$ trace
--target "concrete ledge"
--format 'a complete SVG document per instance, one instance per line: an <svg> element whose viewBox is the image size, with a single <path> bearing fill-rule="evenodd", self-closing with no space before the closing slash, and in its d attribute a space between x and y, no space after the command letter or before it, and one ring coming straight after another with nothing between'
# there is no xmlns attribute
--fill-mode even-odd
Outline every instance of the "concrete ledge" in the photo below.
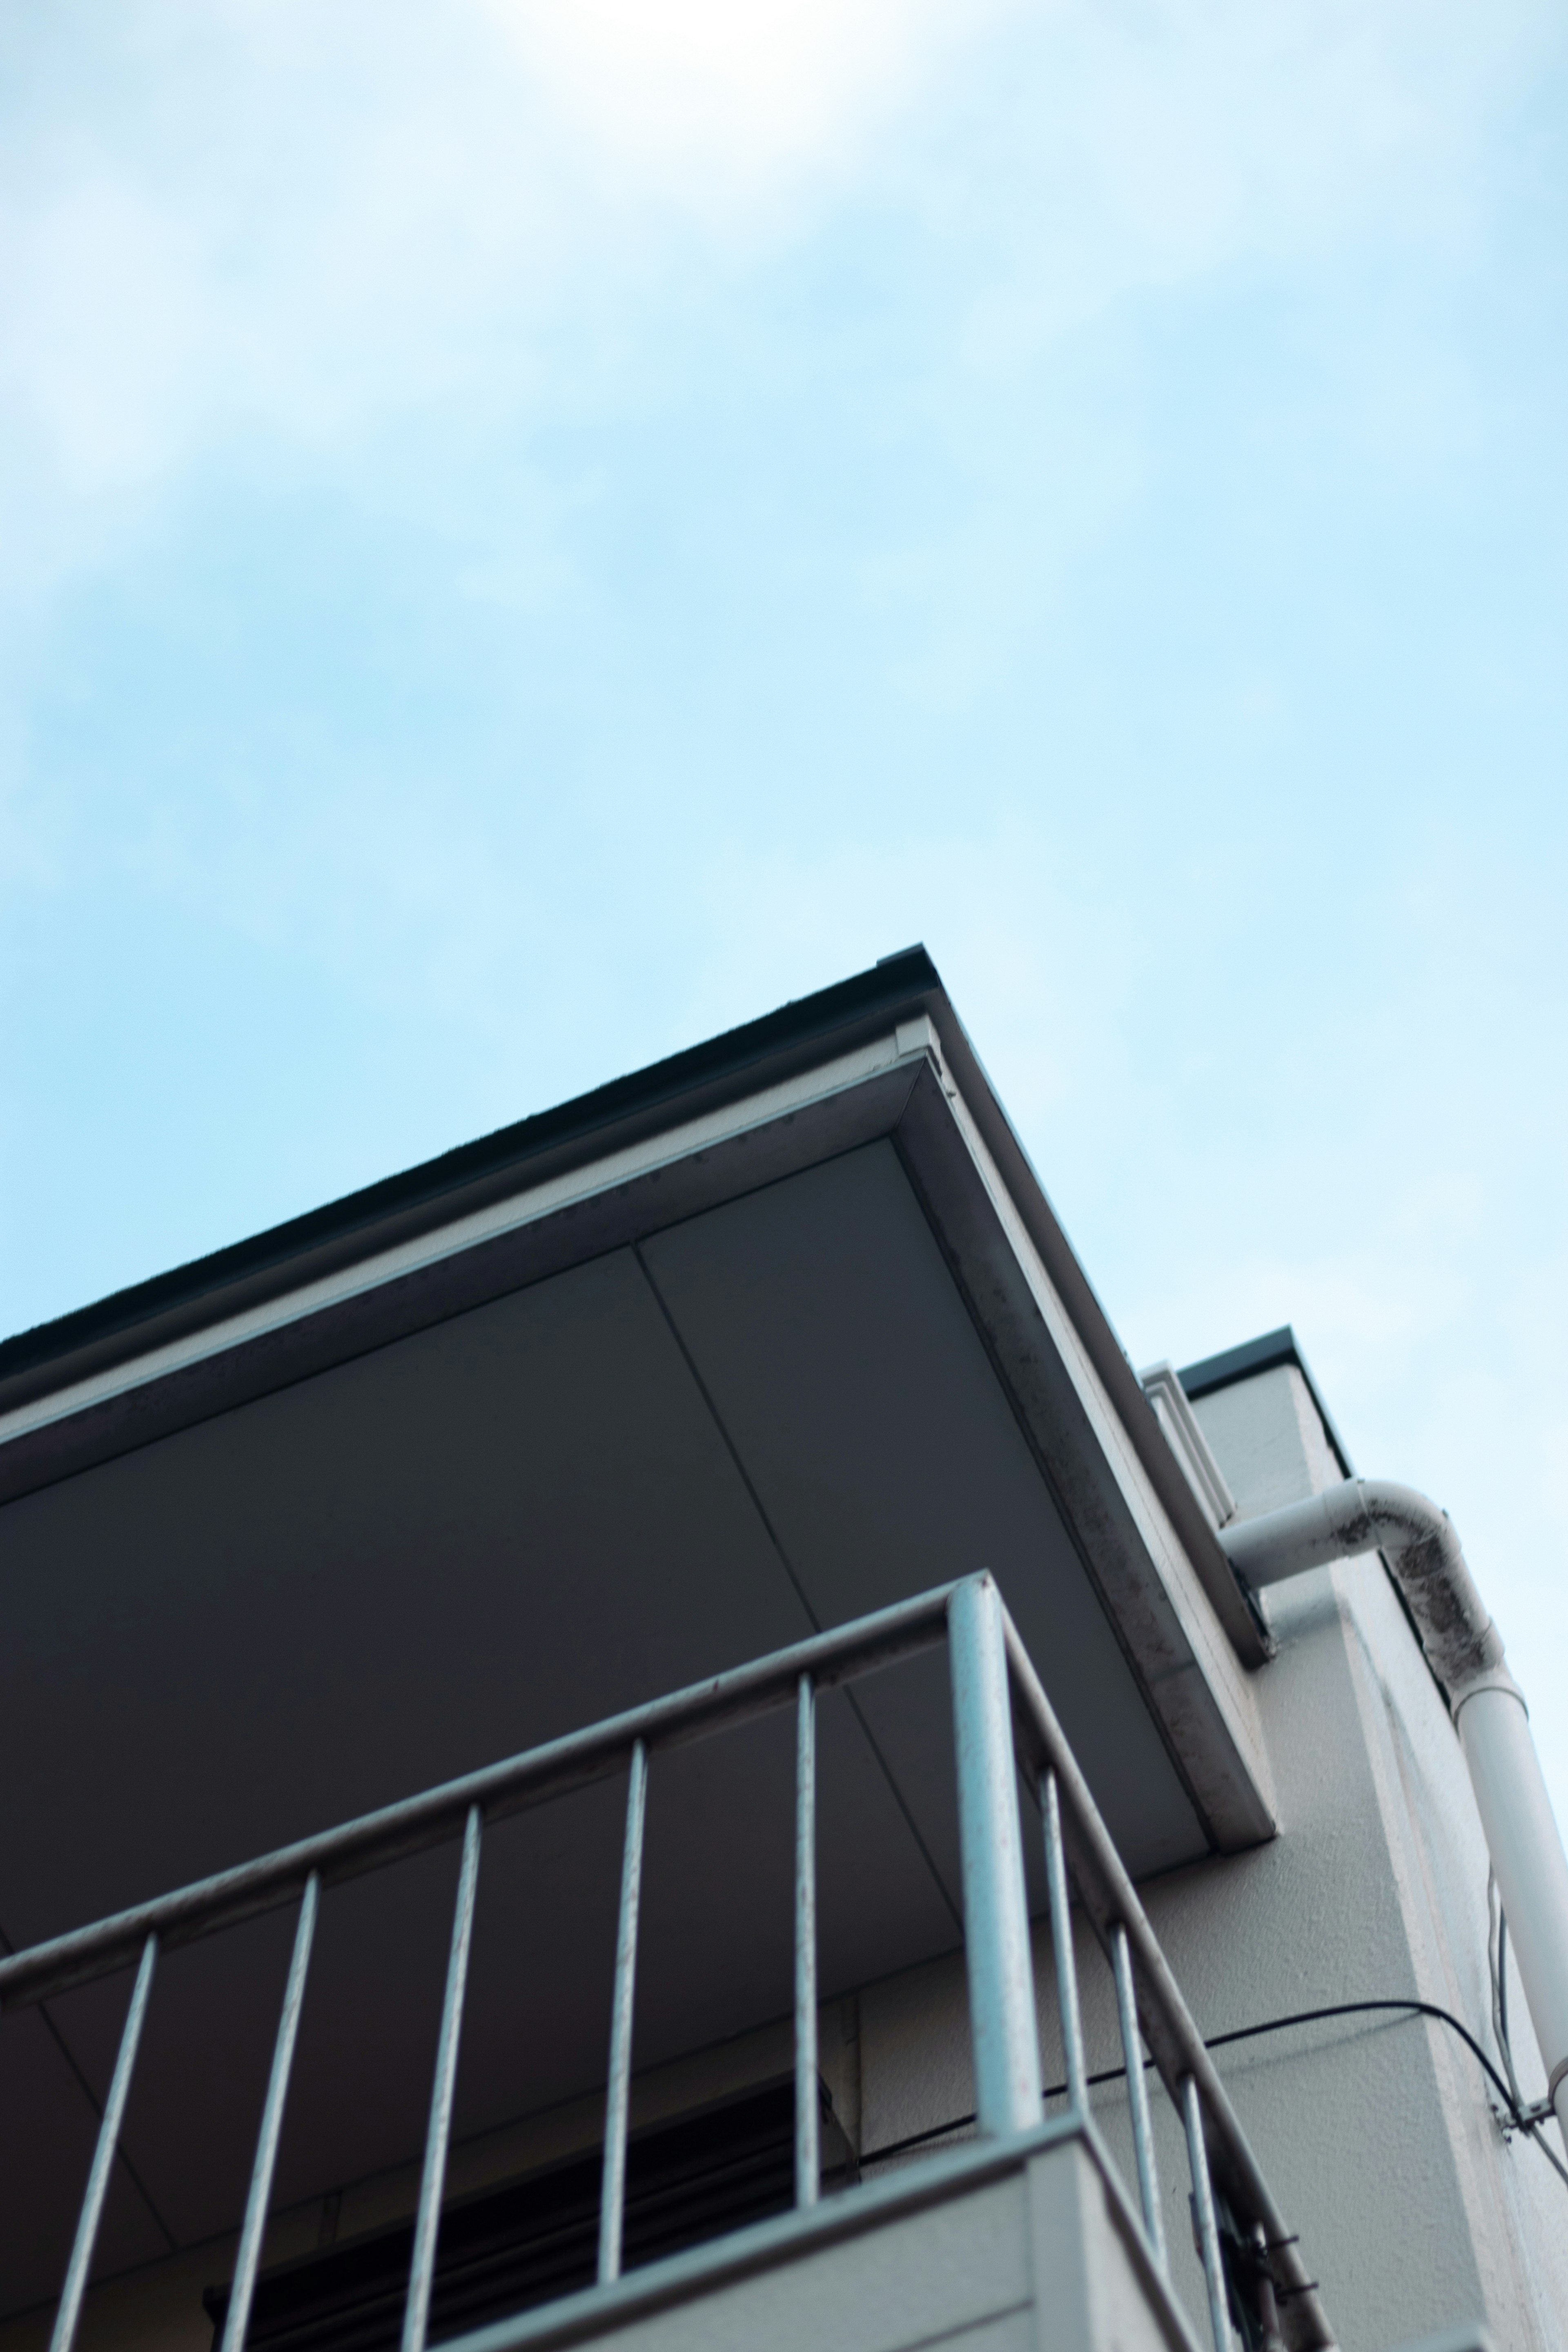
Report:
<svg viewBox="0 0 1568 2352"><path fill-rule="evenodd" d="M1477 2322L1429 2336L1402 2347L1402 2352L1496 2352L1494 2339L1485 2327Z"/></svg>
<svg viewBox="0 0 1568 2352"><path fill-rule="evenodd" d="M1114 2168L1091 2124L1064 2116L1003 2143L973 2144L634 2273L445 2343L443 2352L539 2352L595 2340L644 2352L797 2352L802 2344L832 2343L836 2352L906 2352L940 2343L1002 2352L1199 2352L1186 2319L1158 2271Z"/></svg>

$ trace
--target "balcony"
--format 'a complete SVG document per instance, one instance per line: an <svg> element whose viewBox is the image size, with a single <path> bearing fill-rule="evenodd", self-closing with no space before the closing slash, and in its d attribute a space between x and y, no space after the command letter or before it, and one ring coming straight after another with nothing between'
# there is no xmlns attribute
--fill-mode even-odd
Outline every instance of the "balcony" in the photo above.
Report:
<svg viewBox="0 0 1568 2352"><path fill-rule="evenodd" d="M795 2344L817 2340L884 2352L942 2336L1001 2348L1024 2336L1039 2300L1062 2347L1327 2347L1334 2339L1293 2235L1273 2200L1041 1685L990 1577L980 1575L896 1605L0 1961L0 2004L10 2012L134 1971L49 2340L52 2352L73 2352L84 2323L95 2347L137 2335L122 2286L92 2287L100 2233L145 2029L156 2014L165 1955L244 1935L263 1915L292 1913L293 1933L242 2218L215 2297L219 2352L268 2343L459 2345L468 2352L587 2342ZM818 1916L818 1724L835 1696L946 1645L973 2101L973 2137L932 2149L887 2150L877 2178L860 2179L822 2088ZM648 2183L648 2150L630 2130L648 1797L689 1748L723 1759L751 1725L793 1727L793 2063L771 2154L763 2106L748 2111L750 2191L689 2214L668 2184ZM448 2164L482 1854L498 1824L625 1783L600 2137L585 2178L553 2175L554 2221L532 2211L531 2271L475 2252L474 2215L447 2198ZM289 2272L266 2259L279 2154L292 2095L324 1895L443 1845L459 1855L422 2161L400 2235L374 2242L381 2287L289 2322ZM1071 1922L1075 1899L1108 1966L1121 2040L1130 2179L1122 2179L1090 2101ZM1160 2085L1181 2127L1197 2263L1174 2242L1155 2168ZM1032 1880L1048 1921L1062 2083L1045 2094L1028 1917ZM462 2326L464 2265L489 2282L486 2324ZM513 2032L547 2041L551 2018L525 2011ZM664 2235L643 2225L663 2196ZM554 2267L535 2258L553 2228Z"/></svg>

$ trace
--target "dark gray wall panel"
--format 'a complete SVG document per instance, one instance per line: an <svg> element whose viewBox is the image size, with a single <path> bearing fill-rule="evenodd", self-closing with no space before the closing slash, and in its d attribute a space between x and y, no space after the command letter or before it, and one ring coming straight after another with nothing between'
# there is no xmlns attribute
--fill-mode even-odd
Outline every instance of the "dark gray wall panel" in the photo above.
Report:
<svg viewBox="0 0 1568 2352"><path fill-rule="evenodd" d="M890 1145L881 1141L703 1215L644 1244L644 1253L820 1622L833 1623L984 1566L994 1571L1131 1868L1141 1874L1203 1854L1207 1843L1119 1644ZM933 1843L952 1853L945 1781L928 1772ZM886 1733L913 1770L921 1735L912 1718ZM934 1667L926 1668L932 1706L942 1706Z"/></svg>

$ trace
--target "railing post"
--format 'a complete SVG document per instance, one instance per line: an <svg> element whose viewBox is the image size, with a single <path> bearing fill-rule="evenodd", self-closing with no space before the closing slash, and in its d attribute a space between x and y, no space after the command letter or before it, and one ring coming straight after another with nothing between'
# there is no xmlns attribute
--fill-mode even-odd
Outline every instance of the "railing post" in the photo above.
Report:
<svg viewBox="0 0 1568 2352"><path fill-rule="evenodd" d="M811 1675L802 1674L797 1687L795 1889L795 2203L801 2209L817 2202L820 2180L816 1862L816 1771L815 1694Z"/></svg>
<svg viewBox="0 0 1568 2352"><path fill-rule="evenodd" d="M647 1792L647 1761L646 1743L637 1738L631 1749L612 2012L612 2024L605 2116L597 2278L601 2286L619 2277L622 2266L633 2021Z"/></svg>
<svg viewBox="0 0 1568 2352"><path fill-rule="evenodd" d="M949 1602L949 1633L962 1860L965 1941L978 2131L1000 2137L1040 2122L1040 2065L1025 1887L1007 1664L1000 1596L988 1573L960 1583Z"/></svg>
<svg viewBox="0 0 1568 2352"><path fill-rule="evenodd" d="M132 2073L149 1999L159 1941L155 1932L146 1937L122 2030L118 2058L100 2122L100 2126L50 2345L50 2352L72 2352L113 2161L118 2147Z"/></svg>
<svg viewBox="0 0 1568 2352"><path fill-rule="evenodd" d="M1146 2229L1162 2270L1168 2267L1160 2203L1153 2139L1129 1936L1125 1925L1119 1922L1111 1932L1112 1960L1142 2207Z"/></svg>
<svg viewBox="0 0 1568 2352"><path fill-rule="evenodd" d="M319 1907L320 1878L313 1872L305 1883L264 2108L222 2341L222 2352L243 2352L263 2242L283 2118Z"/></svg>
<svg viewBox="0 0 1568 2352"><path fill-rule="evenodd" d="M1046 1866L1058 2008L1069 2106L1079 2115L1088 2115L1088 2095L1068 1878L1058 1776L1049 1767L1040 1776L1038 1790L1044 1829Z"/></svg>
<svg viewBox="0 0 1568 2352"><path fill-rule="evenodd" d="M1227 2297L1214 2201L1201 2095L1195 2079L1189 2074L1182 2082L1182 2112L1187 2143L1199 2251L1205 2276L1215 2352L1231 2352L1232 2338L1227 2312Z"/></svg>
<svg viewBox="0 0 1568 2352"><path fill-rule="evenodd" d="M483 1822L482 1808L477 1803L469 1808L466 1820L425 2157L416 2222L409 2285L405 2305L401 2352L425 2352L434 2281L472 1934Z"/></svg>

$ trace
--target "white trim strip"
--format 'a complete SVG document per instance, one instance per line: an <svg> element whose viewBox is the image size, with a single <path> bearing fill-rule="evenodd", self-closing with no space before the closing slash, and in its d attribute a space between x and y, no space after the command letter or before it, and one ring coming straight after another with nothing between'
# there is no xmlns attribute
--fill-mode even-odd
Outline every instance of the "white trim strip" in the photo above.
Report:
<svg viewBox="0 0 1568 2352"><path fill-rule="evenodd" d="M0 1446L313 1315L593 1197L816 1104L919 1057L926 1048L899 1033L706 1115L564 1173L306 1285L35 1400L0 1417Z"/></svg>

